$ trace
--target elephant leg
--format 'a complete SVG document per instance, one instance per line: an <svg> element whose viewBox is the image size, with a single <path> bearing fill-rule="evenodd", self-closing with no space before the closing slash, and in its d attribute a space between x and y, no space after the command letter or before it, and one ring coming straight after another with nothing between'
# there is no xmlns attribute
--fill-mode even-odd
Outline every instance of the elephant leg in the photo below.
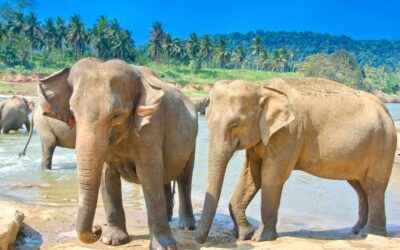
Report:
<svg viewBox="0 0 400 250"><path fill-rule="evenodd" d="M53 156L56 146L54 142L44 141L43 140L41 144L42 146L42 158L41 165L42 169L47 169L51 170L52 166L52 160Z"/></svg>
<svg viewBox="0 0 400 250"><path fill-rule="evenodd" d="M283 135L280 137L275 137L271 140L266 148L261 167L261 215L262 223L254 234L252 239L256 241L266 241L275 240L277 237L276 227L282 191L284 184L290 175L291 171L294 169L301 147L297 140L293 140L289 135Z"/></svg>
<svg viewBox="0 0 400 250"><path fill-rule="evenodd" d="M368 217L366 225L361 231L361 233L368 233L372 234L385 236L387 235L386 226L385 201L385 193L387 185L387 181L383 183L381 180L377 180L377 178L369 178L366 180L362 180L361 184L365 191L367 196L368 204Z"/></svg>
<svg viewBox="0 0 400 250"><path fill-rule="evenodd" d="M241 240L245 240L250 239L254 232L254 227L248 221L246 217L245 212L248 206L260 188L261 160L252 155L249 151L247 151L245 161L239 181L237 185L234 193L230 201L229 207L230 213L234 223L234 227L233 232L236 238Z"/></svg>
<svg viewBox="0 0 400 250"><path fill-rule="evenodd" d="M101 185L101 193L107 220L107 226L105 229L101 239L102 243L109 245L120 245L125 243L129 240L129 236L127 232L126 227L125 215L123 206L122 202L121 185L121 180L120 175L115 167L105 163L104 164Z"/></svg>
<svg viewBox="0 0 400 250"><path fill-rule="evenodd" d="M162 157L162 153L156 152L141 152L138 156L148 156L137 159L136 169L139 180L142 185L147 211L147 216L151 242L150 245L150 249L176 249L176 242L169 227L166 204L164 195L163 174L164 170ZM154 147L147 146L142 149L153 149L148 151L155 151Z"/></svg>
<svg viewBox="0 0 400 250"><path fill-rule="evenodd" d="M195 230L195 221L191 199L192 180L192 176L194 164L195 154L195 149L194 147L192 153L186 165L182 174L178 178L177 183L178 181L179 201L179 224L181 229L188 230Z"/></svg>
<svg viewBox="0 0 400 250"><path fill-rule="evenodd" d="M362 187L359 181L355 180L349 180L348 182L355 190L358 196L359 204L359 217L357 222L352 228L352 233L357 234L363 229L367 222L368 216L368 200L367 195L365 191Z"/></svg>
<svg viewBox="0 0 400 250"><path fill-rule="evenodd" d="M174 195L172 190L171 187L171 183L167 183L169 184L164 184L164 195L166 200L166 204L167 210L168 221L171 221L173 214L174 203L173 196Z"/></svg>

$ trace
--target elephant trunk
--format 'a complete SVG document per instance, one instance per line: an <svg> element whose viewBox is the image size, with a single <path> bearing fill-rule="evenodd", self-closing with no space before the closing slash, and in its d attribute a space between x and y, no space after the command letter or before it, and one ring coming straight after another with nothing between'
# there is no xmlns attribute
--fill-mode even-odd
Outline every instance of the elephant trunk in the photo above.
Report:
<svg viewBox="0 0 400 250"><path fill-rule="evenodd" d="M220 197L221 192L226 168L229 160L233 153L233 150L214 150L219 147L215 142L209 147L209 157L208 164L209 164L207 188L206 192L204 205L200 223L195 235L196 241L199 243L204 243L207 238L210 229L214 218Z"/></svg>
<svg viewBox="0 0 400 250"><path fill-rule="evenodd" d="M105 160L105 156L107 152L109 139L104 131L100 128L81 128L77 125L77 140L76 144L78 177L79 187L79 205L76 223L76 229L79 240L85 243L94 243L101 237L102 231L100 225L93 226L93 222L96 209L99 190L101 179L103 165Z"/></svg>

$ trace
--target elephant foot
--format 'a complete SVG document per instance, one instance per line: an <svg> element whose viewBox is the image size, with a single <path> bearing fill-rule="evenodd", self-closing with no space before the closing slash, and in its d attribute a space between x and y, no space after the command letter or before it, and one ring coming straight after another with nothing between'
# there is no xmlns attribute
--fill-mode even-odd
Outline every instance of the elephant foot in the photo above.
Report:
<svg viewBox="0 0 400 250"><path fill-rule="evenodd" d="M150 245L150 249L153 250L177 250L177 244L175 240L171 234L162 234L154 235L153 233L152 239Z"/></svg>
<svg viewBox="0 0 400 250"><path fill-rule="evenodd" d="M271 241L276 240L278 236L275 229L266 228L264 225L260 225L256 232L254 234L252 238L253 241L258 241L256 242L263 241Z"/></svg>
<svg viewBox="0 0 400 250"><path fill-rule="evenodd" d="M107 245L111 245L115 246L124 244L128 242L129 240L129 236L126 231L114 226L107 226L105 229L103 234L102 235L101 242Z"/></svg>
<svg viewBox="0 0 400 250"><path fill-rule="evenodd" d="M237 226L236 223L232 231L235 237L240 240L249 240L253 236L255 229L251 224L241 226Z"/></svg>
<svg viewBox="0 0 400 250"><path fill-rule="evenodd" d="M193 231L196 227L196 222L194 216L190 217L180 217L179 220L179 227L180 229L184 229L186 231Z"/></svg>
<svg viewBox="0 0 400 250"><path fill-rule="evenodd" d="M357 223L352 227L351 232L354 234L359 234L364 227L366 225L363 223Z"/></svg>
<svg viewBox="0 0 400 250"><path fill-rule="evenodd" d="M363 228L360 232L360 234L363 236L367 236L365 235L371 234L375 235L382 236L386 237L387 236L387 232L385 228L379 228L381 229L366 226L366 227Z"/></svg>

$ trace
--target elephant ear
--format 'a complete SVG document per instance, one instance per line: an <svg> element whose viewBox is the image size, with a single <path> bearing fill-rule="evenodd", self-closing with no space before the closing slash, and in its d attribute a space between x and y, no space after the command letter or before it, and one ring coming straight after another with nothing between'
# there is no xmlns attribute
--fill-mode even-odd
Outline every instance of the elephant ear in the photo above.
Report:
<svg viewBox="0 0 400 250"><path fill-rule="evenodd" d="M39 96L45 101L40 104L44 111L44 115L60 120L64 122L71 128L75 125L75 120L73 114L70 109L69 100L72 94L72 90L68 83L68 79L70 71L70 68L65 68L45 78L41 79L39 84L38 91Z"/></svg>
<svg viewBox="0 0 400 250"><path fill-rule="evenodd" d="M293 121L295 117L293 112L287 95L279 90L273 88L262 86L261 89L261 96L260 100L261 110L261 116L259 122L259 126L261 134L262 142L266 146L270 138L273 134Z"/></svg>
<svg viewBox="0 0 400 250"><path fill-rule="evenodd" d="M4 101L0 103L0 132L1 130L2 116L3 107L5 106L6 101Z"/></svg>
<svg viewBox="0 0 400 250"><path fill-rule="evenodd" d="M137 115L135 131L138 136L140 131L144 126L145 126L151 123L157 110L159 109L164 93L161 86L164 84L154 73L150 74L146 74L146 72L140 76L142 86L139 95L139 99L136 106L136 113Z"/></svg>
<svg viewBox="0 0 400 250"><path fill-rule="evenodd" d="M26 108L27 114L29 114L33 111L35 107L35 103L31 100L29 100L25 98L23 98L24 103L26 104Z"/></svg>

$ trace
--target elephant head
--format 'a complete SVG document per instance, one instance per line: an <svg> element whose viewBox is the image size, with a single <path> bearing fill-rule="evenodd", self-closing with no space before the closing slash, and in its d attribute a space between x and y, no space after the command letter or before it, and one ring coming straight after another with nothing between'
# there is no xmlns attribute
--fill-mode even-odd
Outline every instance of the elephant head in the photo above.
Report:
<svg viewBox="0 0 400 250"><path fill-rule="evenodd" d="M29 100L25 98L23 98L24 103L25 101L26 106L26 110L27 114L30 114L35 108L35 103L31 100Z"/></svg>
<svg viewBox="0 0 400 250"><path fill-rule="evenodd" d="M66 123L70 127L76 126L77 135L76 139L77 167L79 187L79 205L76 223L76 229L79 239L86 243L93 243L101 237L101 226L93 226L93 222L97 201L103 165L106 159L107 153L113 145L117 144L133 132L140 135L140 130L151 122L153 116L158 108L164 93L159 85L160 81L152 71L146 68L133 66L119 60L101 61L91 58L86 58L79 61L71 68L66 68L39 81L39 93L43 101L41 105L45 115L58 119Z"/></svg>
<svg viewBox="0 0 400 250"><path fill-rule="evenodd" d="M281 91L265 85L248 82L240 80L232 81L220 81L215 84L210 94L210 105L206 117L208 122L210 143L209 141L208 180L205 201L199 227L196 232L196 240L201 243L205 241L208 235L213 219L215 215L221 191L225 172L228 162L235 151L249 148L254 146L261 142L266 146L270 138L274 133L294 120L294 116L287 95Z"/></svg>

